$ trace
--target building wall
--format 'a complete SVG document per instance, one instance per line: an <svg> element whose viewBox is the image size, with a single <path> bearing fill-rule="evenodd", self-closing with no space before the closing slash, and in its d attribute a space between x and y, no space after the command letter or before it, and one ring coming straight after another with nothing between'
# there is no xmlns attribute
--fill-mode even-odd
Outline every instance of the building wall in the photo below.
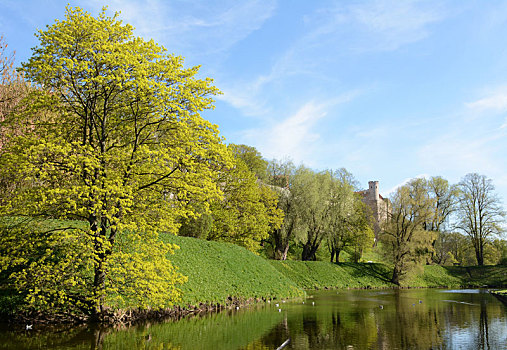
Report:
<svg viewBox="0 0 507 350"><path fill-rule="evenodd" d="M368 189L360 192L363 198L363 202L371 208L374 220L374 228L375 238L378 239L378 234L380 233L381 225L387 218L389 208L388 204L388 200L382 197L379 192L379 181L369 181L369 185Z"/></svg>

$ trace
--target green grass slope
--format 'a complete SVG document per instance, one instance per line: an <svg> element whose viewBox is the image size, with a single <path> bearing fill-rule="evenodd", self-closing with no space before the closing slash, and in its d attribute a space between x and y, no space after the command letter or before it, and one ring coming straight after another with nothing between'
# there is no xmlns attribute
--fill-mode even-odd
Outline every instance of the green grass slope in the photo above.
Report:
<svg viewBox="0 0 507 350"><path fill-rule="evenodd" d="M272 265L280 272L292 280L300 287L306 289L345 288L385 288L396 287L389 281L392 273L387 265L372 263L344 263L336 264L327 262L309 261L271 261ZM427 265L413 271L401 282L401 287L501 287L507 285L507 266L446 267L435 265Z"/></svg>
<svg viewBox="0 0 507 350"><path fill-rule="evenodd" d="M300 287L306 289L345 288L387 288L395 286L389 280L390 271L385 265L369 263L344 263L336 264L327 262L311 261L270 261L271 264L280 272L295 282Z"/></svg>
<svg viewBox="0 0 507 350"><path fill-rule="evenodd" d="M177 244L181 249L175 251L169 258L182 274L188 277L188 282L182 285L181 289L183 294L181 305L197 305L201 303L214 304L223 304L230 303L230 298L238 299L244 301L251 299L277 299L298 297L304 295L304 291L286 276L280 273L266 260L241 247L232 244L213 242L192 238L169 235L161 235L161 239L166 242Z"/></svg>

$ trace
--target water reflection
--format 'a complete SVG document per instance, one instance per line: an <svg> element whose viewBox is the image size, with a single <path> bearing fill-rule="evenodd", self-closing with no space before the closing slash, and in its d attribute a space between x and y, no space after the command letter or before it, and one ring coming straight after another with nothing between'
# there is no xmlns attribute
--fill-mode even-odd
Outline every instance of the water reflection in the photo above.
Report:
<svg viewBox="0 0 507 350"><path fill-rule="evenodd" d="M290 349L481 349L507 349L507 319L506 308L487 293L478 290L452 293L448 291L434 290L396 290L391 291L353 291L341 292L337 295L330 292L314 294L315 307L295 306L287 320L288 330L281 332L276 328L264 339L271 344L279 344L287 337L291 337Z"/></svg>
<svg viewBox="0 0 507 350"><path fill-rule="evenodd" d="M276 349L289 338L290 342L285 349L507 349L507 308L486 292L478 290L456 290L450 291L421 289L417 290L347 291L326 291L314 293L305 303L299 302L248 308L184 319L176 322L148 323L131 327L101 328L80 328L39 331L35 325L32 332L8 330L0 331L0 349Z"/></svg>

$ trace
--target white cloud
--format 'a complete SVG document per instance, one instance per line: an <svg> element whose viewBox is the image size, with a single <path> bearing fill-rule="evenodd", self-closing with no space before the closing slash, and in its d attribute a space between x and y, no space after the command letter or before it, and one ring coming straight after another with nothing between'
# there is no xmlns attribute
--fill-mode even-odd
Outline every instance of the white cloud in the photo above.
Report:
<svg viewBox="0 0 507 350"><path fill-rule="evenodd" d="M393 51L404 45L416 42L425 38L430 35L429 25L442 20L446 17L446 10L438 3L415 1L378 0L349 4L340 1L334 9L323 9L312 15L306 17L306 23L317 25L311 36L311 38L322 37L328 40L336 40L340 42L342 48L346 48L354 52L377 51ZM347 37L355 37L354 42L347 44ZM351 30L355 33L350 34Z"/></svg>
<svg viewBox="0 0 507 350"><path fill-rule="evenodd" d="M267 103L262 96L263 89L262 88L271 81L272 77L270 76L261 75L252 82L234 82L224 83L225 87L221 87L223 94L216 97L217 99L225 102L236 108L241 110L244 115L251 116L259 116L266 115L269 111ZM216 82L220 85L219 81Z"/></svg>
<svg viewBox="0 0 507 350"><path fill-rule="evenodd" d="M504 86L497 88L486 97L480 99L472 102L464 103L467 108L481 112L486 111L490 112L491 111L501 113L507 112L507 87Z"/></svg>
<svg viewBox="0 0 507 350"><path fill-rule="evenodd" d="M108 2L110 11L121 11L121 19L133 25L136 29L136 34L142 36L146 39L153 39L158 42L164 42L170 52L201 57L213 53L224 53L237 43L262 26L264 22L272 16L276 9L276 1L266 1L254 0L237 2L231 0L210 3L206 1L178 2L159 0L138 1L134 0L113 0ZM95 0L93 3L96 9L99 9L106 3L102 0Z"/></svg>
<svg viewBox="0 0 507 350"><path fill-rule="evenodd" d="M303 161L314 149L315 142L319 140L320 136L314 129L315 124L326 115L325 104L317 104L314 102L308 102L301 107L292 115L283 120L268 127L245 131L244 137L248 143L256 146L266 158L280 158L289 157L293 159L297 162Z"/></svg>
<svg viewBox="0 0 507 350"><path fill-rule="evenodd" d="M297 162L303 162L309 166L321 166L319 157L329 151L330 144L325 145L321 137L321 133L317 132L319 122L323 119L328 116L328 111L341 104L345 104L353 100L363 92L359 90L353 90L342 94L332 99L318 103L312 100L303 104L291 115L281 120L276 120L272 119L266 123L266 126L245 131L242 136L242 142L253 145L268 159L275 158L279 159L288 157Z"/></svg>

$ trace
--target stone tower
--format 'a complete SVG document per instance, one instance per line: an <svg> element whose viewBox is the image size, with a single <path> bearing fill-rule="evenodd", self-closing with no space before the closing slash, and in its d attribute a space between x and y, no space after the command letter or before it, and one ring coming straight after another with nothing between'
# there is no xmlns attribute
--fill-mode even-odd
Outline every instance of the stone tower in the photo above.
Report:
<svg viewBox="0 0 507 350"><path fill-rule="evenodd" d="M376 240L378 240L378 235L381 229L381 224L387 219L388 209L388 200L382 197L379 192L379 181L369 181L368 184L369 186L367 190L361 191L359 192L362 196L364 203L368 205L371 209L374 221L374 231Z"/></svg>
<svg viewBox="0 0 507 350"><path fill-rule="evenodd" d="M379 187L378 189L379 182L377 181L369 181L368 198L370 200L378 201L379 199Z"/></svg>

